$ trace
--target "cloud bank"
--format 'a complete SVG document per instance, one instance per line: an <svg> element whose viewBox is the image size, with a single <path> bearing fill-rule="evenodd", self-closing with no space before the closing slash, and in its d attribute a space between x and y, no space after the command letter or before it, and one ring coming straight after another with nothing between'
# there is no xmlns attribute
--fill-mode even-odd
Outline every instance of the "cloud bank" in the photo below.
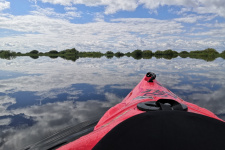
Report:
<svg viewBox="0 0 225 150"><path fill-rule="evenodd" d="M74 47L81 51L100 51L105 52L109 50L126 52L138 49L146 49L159 50L172 49L180 51L183 50L194 50L212 47L222 52L225 47L225 14L225 5L223 0L211 1L213 0L186 0L182 1L176 0L126 0L122 1L118 0L111 1L105 0L89 1L91 0L38 0L33 3L32 9L27 14L21 15L11 14L4 11L10 8L10 2L4 1L0 1L0 10L6 13L0 13L0 27L2 34L0 37L0 49L8 49L25 52L35 49L46 52L53 49L62 50ZM148 17L129 16L129 13L135 12L141 8L142 13ZM169 17L167 18L159 18L161 12L160 8L167 9L168 12L164 12L164 15ZM92 9L104 9L95 13ZM63 8L60 12L57 8L58 5ZM128 17L121 15L122 12L127 13ZM80 8L80 4L88 10ZM91 17L83 23L82 20ZM44 4L49 6L43 7ZM148 11L146 15L145 9ZM152 11L156 13L151 14ZM173 17L169 18L171 14ZM116 18L114 15L118 15Z"/></svg>
<svg viewBox="0 0 225 150"><path fill-rule="evenodd" d="M177 0L156 0L158 1L152 0L122 0L124 1L116 0L97 0L95 1L89 0L41 0L44 3L58 4L66 6L69 6L75 4L83 4L87 6L105 6L105 14L113 14L119 11L134 11L138 6L142 5L146 8L151 10L155 10L161 6L181 6L187 8L186 11L189 10L202 14L208 13L212 13L225 17L225 4L224 0L216 0L218 1L212 0L181 0L183 1Z"/></svg>

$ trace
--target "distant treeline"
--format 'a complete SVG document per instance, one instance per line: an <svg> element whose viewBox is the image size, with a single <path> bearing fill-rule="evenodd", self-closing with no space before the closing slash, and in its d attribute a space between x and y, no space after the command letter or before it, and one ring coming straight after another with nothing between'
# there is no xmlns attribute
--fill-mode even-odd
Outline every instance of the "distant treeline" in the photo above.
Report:
<svg viewBox="0 0 225 150"><path fill-rule="evenodd" d="M225 59L225 49L224 51L220 53L216 51L216 50L212 48L208 48L204 50L197 50L188 52L186 51L177 52L170 49L162 51L158 50L154 52L150 50L135 50L132 52L127 52L127 53L107 51L106 53L97 52L91 51L93 52L81 52L77 50L74 48L70 49L68 49L60 51L54 50L49 51L44 53L37 50L33 50L27 53L15 52L8 50L0 50L0 58L7 59L12 59L18 56L29 56L35 59L39 58L41 56L48 56L52 58L54 58L61 57L65 59L75 61L79 58L82 57L86 57L99 58L103 56L104 56L110 59L111 58L115 57L119 58L125 56L129 57L133 57L135 59L150 59L154 57L158 59L162 58L169 59L175 58L179 56L183 58L185 58L190 57L188 58L202 59L208 61L212 61L219 57Z"/></svg>

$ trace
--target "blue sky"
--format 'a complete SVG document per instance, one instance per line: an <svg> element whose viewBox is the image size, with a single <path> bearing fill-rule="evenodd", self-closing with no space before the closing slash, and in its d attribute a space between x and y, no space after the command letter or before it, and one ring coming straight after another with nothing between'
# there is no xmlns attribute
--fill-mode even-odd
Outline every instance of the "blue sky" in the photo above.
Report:
<svg viewBox="0 0 225 150"><path fill-rule="evenodd" d="M0 0L0 49L7 49L15 51L26 52L36 49L43 52L51 50L62 50L74 47L80 51L98 51L105 52L109 50L116 52L117 51L125 52L132 51L136 49L162 50L171 49L179 51L185 50L189 51L194 50L200 50L210 47L214 48L220 52L225 50L225 1L223 0L139 0L55 0Z"/></svg>

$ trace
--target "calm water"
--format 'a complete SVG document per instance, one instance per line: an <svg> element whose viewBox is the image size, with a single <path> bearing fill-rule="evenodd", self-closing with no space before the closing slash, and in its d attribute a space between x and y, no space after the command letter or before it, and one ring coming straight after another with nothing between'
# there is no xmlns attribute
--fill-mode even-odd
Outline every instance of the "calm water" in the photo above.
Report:
<svg viewBox="0 0 225 150"><path fill-rule="evenodd" d="M42 139L50 134L67 126L79 123L101 115L110 107L120 102L139 82L148 71L156 73L158 81L173 92L185 100L206 108L217 114L221 118L225 120L225 59L218 58L212 62L208 62L201 60L186 58L175 58L171 60L153 58L136 60L132 58L125 57L108 59L104 57L100 58L81 58L74 62L60 58L52 59L48 57L40 57L36 60L29 57L17 57L16 59L10 60L0 59L0 149L18 149Z"/></svg>

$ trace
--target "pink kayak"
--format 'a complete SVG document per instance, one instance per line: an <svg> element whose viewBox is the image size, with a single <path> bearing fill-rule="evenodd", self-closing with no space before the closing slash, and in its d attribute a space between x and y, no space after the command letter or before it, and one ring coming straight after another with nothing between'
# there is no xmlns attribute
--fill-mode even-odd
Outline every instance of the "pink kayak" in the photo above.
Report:
<svg viewBox="0 0 225 150"><path fill-rule="evenodd" d="M173 150L180 149L200 149L204 150L209 149L225 149L225 123L213 113L206 109L185 101L180 98L169 90L161 85L156 79L156 74L149 72L131 92L126 96L122 102L109 109L102 117L94 128L94 130L88 134L83 136L78 139L58 148L58 150L87 150L92 149L96 150L101 149L147 149L151 150L160 149L169 149Z"/></svg>

